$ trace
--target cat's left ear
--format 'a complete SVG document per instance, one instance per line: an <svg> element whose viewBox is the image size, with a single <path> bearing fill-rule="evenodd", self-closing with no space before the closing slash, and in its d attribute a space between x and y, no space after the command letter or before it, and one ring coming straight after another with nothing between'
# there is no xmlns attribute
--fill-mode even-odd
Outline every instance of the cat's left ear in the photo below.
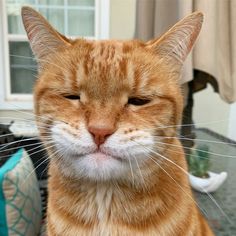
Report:
<svg viewBox="0 0 236 236"><path fill-rule="evenodd" d="M68 46L70 46L70 40L56 31L47 21L43 16L33 9L29 7L22 7L22 18L25 29L33 52L38 60L39 64L44 62L46 57L51 54L58 51L59 50Z"/></svg>
<svg viewBox="0 0 236 236"><path fill-rule="evenodd" d="M159 55L163 58L170 59L175 59L175 62L179 63L182 65L187 56L191 49L200 31L202 25L203 19L203 14L200 12L194 12L181 20L177 23L163 35L160 38L149 41L146 43L146 47L150 49Z"/></svg>

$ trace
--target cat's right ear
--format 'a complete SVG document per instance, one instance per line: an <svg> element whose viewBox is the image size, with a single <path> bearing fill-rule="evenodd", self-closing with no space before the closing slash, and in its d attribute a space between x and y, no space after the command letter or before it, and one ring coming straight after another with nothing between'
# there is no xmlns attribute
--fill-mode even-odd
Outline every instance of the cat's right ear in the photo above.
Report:
<svg viewBox="0 0 236 236"><path fill-rule="evenodd" d="M24 26L27 33L28 38L30 42L31 47L34 54L38 60L39 64L50 54L55 52L70 45L70 41L64 36L59 33L49 24L45 18L36 11L33 9L29 7L22 7L22 17Z"/></svg>
<svg viewBox="0 0 236 236"><path fill-rule="evenodd" d="M148 41L145 46L157 54L161 56L161 58L169 59L173 61L175 65L178 64L182 65L196 40L201 28L203 21L203 14L200 12L195 12L187 16L177 23L164 34L160 38Z"/></svg>

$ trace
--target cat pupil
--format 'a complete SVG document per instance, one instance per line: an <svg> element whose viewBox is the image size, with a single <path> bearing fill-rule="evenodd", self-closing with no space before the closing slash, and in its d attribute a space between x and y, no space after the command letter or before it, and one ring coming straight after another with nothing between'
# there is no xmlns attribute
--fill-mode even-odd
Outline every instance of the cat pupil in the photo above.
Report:
<svg viewBox="0 0 236 236"><path fill-rule="evenodd" d="M134 98L129 98L128 100L128 104L139 106L144 105L150 102L150 100L148 99Z"/></svg>
<svg viewBox="0 0 236 236"><path fill-rule="evenodd" d="M68 96L63 96L66 98L72 100L79 100L80 98L80 96L78 95L66 95Z"/></svg>

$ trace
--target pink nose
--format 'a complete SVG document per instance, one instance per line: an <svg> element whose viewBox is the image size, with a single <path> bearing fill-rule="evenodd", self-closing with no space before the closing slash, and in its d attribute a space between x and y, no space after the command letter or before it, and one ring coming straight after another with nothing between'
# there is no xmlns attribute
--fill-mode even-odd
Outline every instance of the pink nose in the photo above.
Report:
<svg viewBox="0 0 236 236"><path fill-rule="evenodd" d="M89 126L88 129L88 130L92 135L94 139L94 142L99 146L104 143L107 138L112 134L114 133L114 129L113 128L93 126Z"/></svg>

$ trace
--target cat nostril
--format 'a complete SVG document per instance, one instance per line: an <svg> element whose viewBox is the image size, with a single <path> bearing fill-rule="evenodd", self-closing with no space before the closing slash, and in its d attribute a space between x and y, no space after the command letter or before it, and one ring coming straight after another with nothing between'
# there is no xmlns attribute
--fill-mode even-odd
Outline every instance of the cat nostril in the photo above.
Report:
<svg viewBox="0 0 236 236"><path fill-rule="evenodd" d="M105 142L105 141L110 135L114 133L114 128L104 127L98 127L90 126L89 125L88 130L91 134L93 137L95 142L98 146Z"/></svg>

